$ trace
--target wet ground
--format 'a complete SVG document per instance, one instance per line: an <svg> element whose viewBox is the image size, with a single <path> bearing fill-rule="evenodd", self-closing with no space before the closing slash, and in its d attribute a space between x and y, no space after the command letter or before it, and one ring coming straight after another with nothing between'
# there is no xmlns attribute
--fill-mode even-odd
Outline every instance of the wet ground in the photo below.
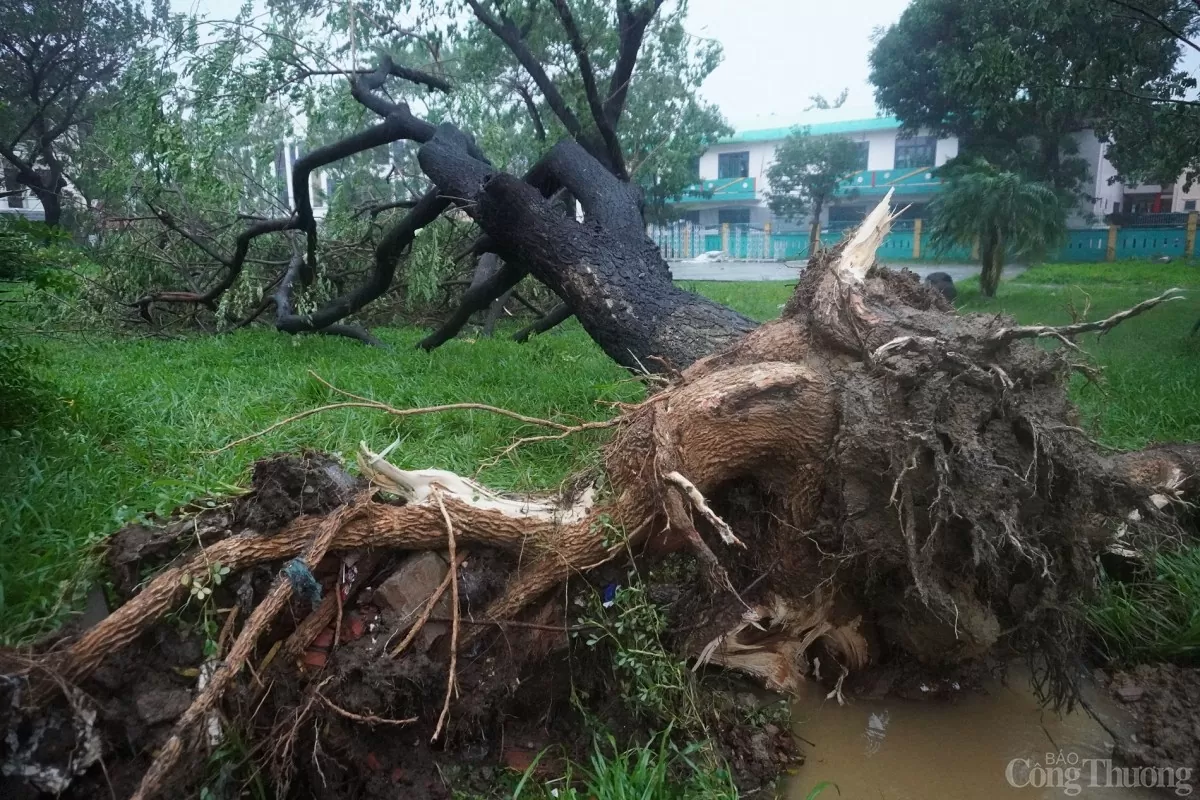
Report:
<svg viewBox="0 0 1200 800"><path fill-rule="evenodd" d="M893 800L1032 798L1099 797L1108 800L1128 800L1175 795L1183 786L1156 793L1144 788L1123 788L1125 773L1110 761L1114 743L1105 726L1129 738L1134 723L1127 708L1094 688L1087 696L1104 726L1081 709L1063 717L1038 706L1026 674L1014 671L1007 686L995 681L985 686L986 694L964 693L951 702L926 702L889 698L878 700L857 699L842 707L819 691L793 705L794 732L813 744L805 744L807 762L796 771L786 797L801 800L818 784L826 780L839 786L841 797ZM1195 784L1195 773L1184 783ZM1194 787L1182 797L1200 792Z"/></svg>
<svg viewBox="0 0 1200 800"><path fill-rule="evenodd" d="M726 281L784 281L797 279L805 262L670 262L670 268L675 279L681 280ZM916 264L896 262L883 264L894 269L906 268L915 272L923 278L931 272L946 272L956 281L975 276L979 273L979 265L953 264ZM1025 272L1026 266L1006 266L1004 273L1006 280Z"/></svg>

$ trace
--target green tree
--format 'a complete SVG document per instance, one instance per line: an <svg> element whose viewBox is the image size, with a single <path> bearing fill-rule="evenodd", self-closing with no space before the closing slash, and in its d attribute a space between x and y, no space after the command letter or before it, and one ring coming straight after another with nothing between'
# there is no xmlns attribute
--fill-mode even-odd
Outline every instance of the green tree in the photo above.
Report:
<svg viewBox="0 0 1200 800"><path fill-rule="evenodd" d="M1096 130L1111 142L1106 154L1119 171L1121 178L1131 183L1172 184L1182 176L1188 189L1200 176L1200 104L1196 97L1198 85L1194 54L1200 50L1195 38L1200 31L1200 6L1187 4L1182 9L1163 15L1134 0L1106 0L1110 4L1153 24L1176 39L1183 53L1191 57L1192 69L1183 62L1175 69L1143 84L1122 83L1113 86L1112 91L1120 93L1124 101L1096 119Z"/></svg>
<svg viewBox="0 0 1200 800"><path fill-rule="evenodd" d="M978 242L981 267L980 285L982 296L994 297L1007 257L1034 257L1061 241L1066 231L1066 213L1060 194L1047 183L1030 181L1019 174L998 168L981 159L964 163L953 164L942 172L946 185L931 204L930 243L935 250L945 250L955 246L973 247Z"/></svg>
<svg viewBox="0 0 1200 800"><path fill-rule="evenodd" d="M1164 21L1186 28L1197 12L1190 0L1131 0L1154 12L1149 19L1105 0L914 0L897 22L880 35L869 59L878 106L899 117L908 128L959 136L963 154L982 156L999 166L1051 184L1063 194L1082 196L1090 176L1070 135L1129 105L1128 90L1169 78L1176 70L1181 43L1158 23Z"/></svg>
<svg viewBox="0 0 1200 800"><path fill-rule="evenodd" d="M811 218L810 241L810 254L815 251L819 243L821 214L836 192L841 181L861 167L861 149L857 144L844 137L834 136L812 136L809 128L800 128L793 131L775 153L775 161L768 170L769 190L767 194L769 206L774 213L789 220L798 221L807 217Z"/></svg>
<svg viewBox="0 0 1200 800"><path fill-rule="evenodd" d="M117 100L111 91L136 49L147 35L148 26L139 6L129 0L13 0L0 4L0 108L0 162L19 183L29 188L43 205L48 225L60 224L63 192L73 181L77 154L99 112Z"/></svg>

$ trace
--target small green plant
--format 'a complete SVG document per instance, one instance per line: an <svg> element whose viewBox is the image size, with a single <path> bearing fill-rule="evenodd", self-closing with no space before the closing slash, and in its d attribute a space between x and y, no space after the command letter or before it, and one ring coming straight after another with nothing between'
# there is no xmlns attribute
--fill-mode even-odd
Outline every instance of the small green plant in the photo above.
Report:
<svg viewBox="0 0 1200 800"><path fill-rule="evenodd" d="M649 599L644 586L635 572L629 574L630 585L617 587L607 609L600 594L593 596L580 620L586 630L577 633L589 648L611 647L614 668L630 710L653 725L676 725L690 731L699 732L705 727L695 704L693 677L684 662L664 648L661 637L666 628L666 619L659 607Z"/></svg>
<svg viewBox="0 0 1200 800"><path fill-rule="evenodd" d="M822 781L815 785L805 796L805 800L814 800L823 794L826 790L831 788L840 796L841 794L840 789L835 783L828 781Z"/></svg>
<svg viewBox="0 0 1200 800"><path fill-rule="evenodd" d="M587 765L568 765L565 776L545 783L537 782L534 777L541 755L527 769L514 791L512 800L530 800L554 797L560 800L737 800L739 793L727 768L722 766L712 770L706 763L698 763L695 756L708 753L703 744L694 744L681 748L673 744L670 728L653 736L643 747L620 750L612 734L597 738Z"/></svg>
<svg viewBox="0 0 1200 800"><path fill-rule="evenodd" d="M216 620L216 610L212 599L213 587L221 585L230 573L230 568L217 560L208 564L206 572L196 576L186 573L181 576L181 584L189 589L190 595L189 599L198 601L200 605L200 625L205 637L203 648L205 658L216 658L220 646L218 642L219 630Z"/></svg>
<svg viewBox="0 0 1200 800"><path fill-rule="evenodd" d="M1108 658L1119 663L1135 663L1164 660L1193 663L1200 662L1200 547L1192 547L1174 552L1163 552L1156 555L1146 574L1138 580L1123 582L1108 578L1103 581L1099 600L1088 611L1088 617Z"/></svg>

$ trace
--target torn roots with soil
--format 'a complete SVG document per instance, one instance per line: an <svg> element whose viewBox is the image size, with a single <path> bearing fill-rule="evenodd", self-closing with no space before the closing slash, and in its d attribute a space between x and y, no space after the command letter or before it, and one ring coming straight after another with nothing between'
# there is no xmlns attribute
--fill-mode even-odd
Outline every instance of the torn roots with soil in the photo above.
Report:
<svg viewBox="0 0 1200 800"><path fill-rule="evenodd" d="M574 634L596 629L579 610L636 566L665 625L652 633L695 670L720 665L784 693L818 681L838 700L872 666L901 663L943 677L1022 654L1032 660L1048 701L1069 703L1082 640L1077 604L1096 584L1098 557L1182 534L1188 498L1196 496L1197 448L1164 448L1116 457L1101 457L1081 429L1066 392L1071 370L1087 368L1070 338L1083 330L1016 327L999 315L956 316L944 298L910 274L872 268L874 251L891 221L885 201L850 240L814 258L781 318L675 374L668 385L616 419L600 474L581 477L561 498L509 498L448 472L403 470L363 446L356 481L323 456L286 457L258 465L252 493L225 506L115 535L109 555L125 604L88 631L4 660L5 780L71 796L165 796L244 773L269 778L280 794L327 796L448 796L447 783L486 782L498 763L518 768L545 745L560 745L541 766L587 749L585 714L633 737L668 720L649 718L645 697L616 697L629 687ZM787 733L774 725L739 726L706 679L705 692L683 692L692 734L709 737L744 787L767 784L794 754ZM183 633L175 612L185 601L204 615L206 636ZM1070 345L1050 351L1025 340L1048 336Z"/></svg>

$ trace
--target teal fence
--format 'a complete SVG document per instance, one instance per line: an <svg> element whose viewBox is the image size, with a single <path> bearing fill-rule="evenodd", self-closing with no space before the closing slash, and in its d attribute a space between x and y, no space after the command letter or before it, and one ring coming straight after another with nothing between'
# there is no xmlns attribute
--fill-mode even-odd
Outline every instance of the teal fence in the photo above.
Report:
<svg viewBox="0 0 1200 800"><path fill-rule="evenodd" d="M659 245L668 260L690 259L706 253L720 252L729 260L762 260L773 261L802 259L808 256L809 236L807 232L773 233L746 225L729 225L726 230L682 224L651 228L649 234ZM1113 260L1150 259L1165 256L1176 258L1189 257L1187 227L1160 226L1156 227L1125 227L1115 229ZM955 263L972 263L977 257L970 248L957 247L942 251L931 248L927 234L923 234L918 257L914 239L916 235L912 221L899 221L880 246L877 256L882 261L921 261ZM1111 228L1071 230L1059 249L1045 255L1048 261L1073 262L1102 262L1108 260ZM836 242L849 231L843 228L822 230L821 240L828 245Z"/></svg>

